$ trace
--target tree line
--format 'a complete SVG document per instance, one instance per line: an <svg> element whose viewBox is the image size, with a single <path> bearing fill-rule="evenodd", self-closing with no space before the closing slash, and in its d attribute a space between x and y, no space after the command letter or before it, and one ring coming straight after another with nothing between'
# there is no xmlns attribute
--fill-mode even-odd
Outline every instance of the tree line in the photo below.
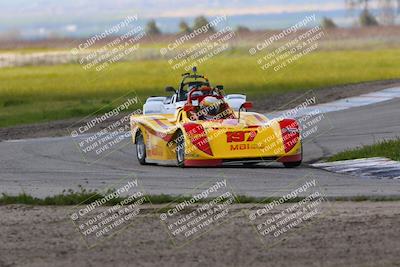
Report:
<svg viewBox="0 0 400 267"><path fill-rule="evenodd" d="M361 26L377 26L381 24L384 25L395 25L397 16L400 12L400 0L344 0L347 8L351 13L355 10L361 10L361 11L358 17L358 24ZM334 21L330 18L324 17L321 23L323 27L328 28L333 28L337 27ZM377 14L376 16L372 14L372 9L375 9Z"/></svg>
<svg viewBox="0 0 400 267"><path fill-rule="evenodd" d="M190 26L186 21L182 20L180 21L179 26L179 32L183 34L190 33L197 29L201 28L209 23L208 19L204 16L199 16L194 19L193 26ZM154 35L158 35L162 33L155 20L153 19L148 22L146 26L146 30L147 34ZM236 30L240 32L246 31L250 31L251 30L244 26L238 26ZM208 30L211 34L215 32L215 28L211 26L210 26Z"/></svg>
<svg viewBox="0 0 400 267"><path fill-rule="evenodd" d="M385 25L394 25L396 21L396 17L400 12L400 0L344 0L347 8L350 12L357 10L361 10L361 11L358 17L358 24L361 26L376 26L380 24ZM208 24L209 22L205 16L199 16L194 19L193 27L183 20L180 21L179 26L179 33L189 33ZM155 20L153 19L146 24L146 32L151 35L158 35L162 33ZM336 28L337 26L333 19L326 17L324 17L321 22L322 27L327 28ZM244 26L238 26L235 31L242 32L250 31L250 29ZM373 15L372 10L374 8L377 12L377 16ZM215 32L214 28L210 26L209 31L211 32Z"/></svg>

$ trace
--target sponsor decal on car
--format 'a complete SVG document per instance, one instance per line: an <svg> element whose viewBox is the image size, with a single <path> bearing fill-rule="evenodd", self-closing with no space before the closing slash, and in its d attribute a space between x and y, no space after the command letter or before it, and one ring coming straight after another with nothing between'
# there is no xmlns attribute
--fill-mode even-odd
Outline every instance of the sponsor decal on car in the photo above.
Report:
<svg viewBox="0 0 400 267"><path fill-rule="evenodd" d="M264 149L265 147L265 145L257 143L251 144L246 143L242 144L232 144L230 145L230 149L231 151L240 150L251 150Z"/></svg>
<svg viewBox="0 0 400 267"><path fill-rule="evenodd" d="M253 142L258 132L256 131L236 131L234 132L228 132L226 133L227 137L227 143L238 142Z"/></svg>

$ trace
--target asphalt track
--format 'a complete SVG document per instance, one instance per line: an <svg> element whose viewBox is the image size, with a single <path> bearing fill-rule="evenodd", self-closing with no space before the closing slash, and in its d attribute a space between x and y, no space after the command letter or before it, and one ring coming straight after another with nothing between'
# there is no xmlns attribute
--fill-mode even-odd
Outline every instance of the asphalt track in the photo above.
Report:
<svg viewBox="0 0 400 267"><path fill-rule="evenodd" d="M279 194L292 182L311 174L317 179L319 186L323 189L326 196L351 196L366 195L371 196L394 195L400 195L400 181L392 179L368 179L342 174L331 173L323 170L312 168L308 164L347 148L368 144L387 138L392 138L400 135L400 97L387 101L365 106L327 113L332 126L329 131L307 141L304 145L305 164L295 169L285 169L279 164L271 164L253 167L233 166L218 168L198 168L182 169L175 167L149 166L140 166L137 162L133 145L127 145L103 159L89 165L83 160L80 153L70 137L44 138L30 139L0 142L0 192L15 194L23 191L36 196L46 196L58 193L65 189L77 189L79 184L88 189L99 189L108 188L124 177L131 176L137 177L147 193L156 194L188 194L200 184L211 179L227 179L228 183L234 188L236 194L264 197Z"/></svg>

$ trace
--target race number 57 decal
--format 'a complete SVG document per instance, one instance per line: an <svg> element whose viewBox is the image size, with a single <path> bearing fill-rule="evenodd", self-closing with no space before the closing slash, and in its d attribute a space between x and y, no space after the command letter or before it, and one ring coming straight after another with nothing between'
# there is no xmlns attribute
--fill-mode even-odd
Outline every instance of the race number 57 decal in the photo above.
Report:
<svg viewBox="0 0 400 267"><path fill-rule="evenodd" d="M250 142L254 140L257 134L257 131L238 131L234 132L226 132L227 136L227 141L228 143L235 142L246 142L244 141Z"/></svg>

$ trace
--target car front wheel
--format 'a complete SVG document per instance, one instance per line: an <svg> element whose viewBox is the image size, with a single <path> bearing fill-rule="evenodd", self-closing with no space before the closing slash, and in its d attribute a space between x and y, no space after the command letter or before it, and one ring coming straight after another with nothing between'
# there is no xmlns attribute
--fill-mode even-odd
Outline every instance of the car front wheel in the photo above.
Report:
<svg viewBox="0 0 400 267"><path fill-rule="evenodd" d="M179 132L177 136L176 142L177 146L176 149L176 153L177 163L179 167L184 167L185 155L185 141L184 136L182 132Z"/></svg>
<svg viewBox="0 0 400 267"><path fill-rule="evenodd" d="M139 162L141 165L145 165L146 163L146 148L143 135L141 131L139 129L138 132L136 134L136 152L137 158Z"/></svg>

